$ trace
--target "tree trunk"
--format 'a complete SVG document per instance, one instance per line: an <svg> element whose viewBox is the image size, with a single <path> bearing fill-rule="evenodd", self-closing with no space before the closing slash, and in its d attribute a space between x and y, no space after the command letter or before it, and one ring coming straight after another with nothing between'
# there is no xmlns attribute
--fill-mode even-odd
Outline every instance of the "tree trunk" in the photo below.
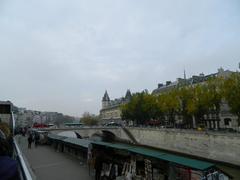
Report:
<svg viewBox="0 0 240 180"><path fill-rule="evenodd" d="M192 117L192 124L193 128L196 128L196 122L194 114Z"/></svg>
<svg viewBox="0 0 240 180"><path fill-rule="evenodd" d="M238 114L238 127L240 127L240 114Z"/></svg>

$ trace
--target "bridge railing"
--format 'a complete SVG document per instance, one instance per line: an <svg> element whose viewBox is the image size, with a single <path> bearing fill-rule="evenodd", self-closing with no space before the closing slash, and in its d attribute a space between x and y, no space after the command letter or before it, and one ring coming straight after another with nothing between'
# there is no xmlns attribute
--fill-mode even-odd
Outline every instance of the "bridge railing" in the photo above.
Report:
<svg viewBox="0 0 240 180"><path fill-rule="evenodd" d="M18 170L21 180L35 180L36 178L34 174L33 176L33 172L32 174L30 168L27 164L26 161L23 156L18 144L15 138L13 140L13 156L16 161L17 161L18 165Z"/></svg>
<svg viewBox="0 0 240 180"><path fill-rule="evenodd" d="M13 158L17 161L18 167L19 177L20 175L21 180L35 180L36 178L34 174L32 173L31 172L30 168L27 164L26 160L25 160L17 142L16 136L15 138L14 136L12 145L13 153ZM15 120L13 112L11 112L11 124L12 134L14 135L15 124Z"/></svg>

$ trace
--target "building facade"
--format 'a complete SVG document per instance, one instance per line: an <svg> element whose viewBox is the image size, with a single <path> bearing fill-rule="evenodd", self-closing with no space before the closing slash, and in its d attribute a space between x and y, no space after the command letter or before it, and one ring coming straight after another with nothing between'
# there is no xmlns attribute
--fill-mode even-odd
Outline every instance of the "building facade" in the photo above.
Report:
<svg viewBox="0 0 240 180"><path fill-rule="evenodd" d="M177 80L173 82L169 81L166 81L166 84L160 83L158 84L158 88L154 89L152 92L152 94L157 95L168 91L181 86L185 85L189 86L193 86L198 84L205 83L208 79L216 77L221 77L226 78L230 76L233 72L228 70L224 70L223 68L219 68L217 73L213 73L208 75L203 75L205 74L201 73L198 75L193 75L192 77L188 78L186 78L185 72L184 74L184 78L177 78Z"/></svg>
<svg viewBox="0 0 240 180"><path fill-rule="evenodd" d="M129 102L132 96L130 90L127 90L125 97L118 98L113 100L110 99L108 94L106 90L105 93L102 99L102 107L100 111L101 124L105 124L110 122L114 122L122 124L123 123L121 117L121 108L120 110L121 105L123 105Z"/></svg>
<svg viewBox="0 0 240 180"><path fill-rule="evenodd" d="M219 68L217 73L209 74L210 75L205 75L202 73L198 75L195 75L189 78L186 78L185 72L184 74L184 78L178 78L175 82L167 81L165 85L161 83L159 85L158 83L158 88L154 89L152 93L153 95L157 95L170 91L175 88L177 88L183 86L194 86L198 84L203 84L209 79L215 77L221 77L226 78L230 76L233 72L228 70L224 70L223 68ZM223 101L222 102L221 104L219 118L215 117L215 115L214 114L210 114L206 119L204 123L206 127L212 129L225 128L229 128L238 129L237 116L234 115L230 113L230 109L227 103ZM181 123L182 119L181 114L176 117L178 123Z"/></svg>
<svg viewBox="0 0 240 180"><path fill-rule="evenodd" d="M9 101L0 101L0 122L6 123L10 125L12 122L12 114L13 104Z"/></svg>

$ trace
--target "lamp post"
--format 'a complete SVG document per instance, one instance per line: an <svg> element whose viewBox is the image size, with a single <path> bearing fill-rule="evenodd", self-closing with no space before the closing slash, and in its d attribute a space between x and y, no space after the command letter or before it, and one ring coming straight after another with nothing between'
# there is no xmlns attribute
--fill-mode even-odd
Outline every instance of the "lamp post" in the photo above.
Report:
<svg viewBox="0 0 240 180"><path fill-rule="evenodd" d="M43 128L42 120L42 116L40 114L40 120L41 124L40 127Z"/></svg>

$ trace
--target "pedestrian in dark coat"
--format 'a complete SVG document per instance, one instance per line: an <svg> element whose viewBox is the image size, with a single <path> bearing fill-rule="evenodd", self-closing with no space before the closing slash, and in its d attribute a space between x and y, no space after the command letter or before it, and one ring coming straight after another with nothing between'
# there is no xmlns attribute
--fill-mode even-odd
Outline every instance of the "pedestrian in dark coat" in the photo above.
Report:
<svg viewBox="0 0 240 180"><path fill-rule="evenodd" d="M40 134L38 133L36 133L34 137L35 147L37 147L39 143L40 138Z"/></svg>
<svg viewBox="0 0 240 180"><path fill-rule="evenodd" d="M31 145L33 141L33 137L32 133L30 133L28 139L28 148L31 149Z"/></svg>

